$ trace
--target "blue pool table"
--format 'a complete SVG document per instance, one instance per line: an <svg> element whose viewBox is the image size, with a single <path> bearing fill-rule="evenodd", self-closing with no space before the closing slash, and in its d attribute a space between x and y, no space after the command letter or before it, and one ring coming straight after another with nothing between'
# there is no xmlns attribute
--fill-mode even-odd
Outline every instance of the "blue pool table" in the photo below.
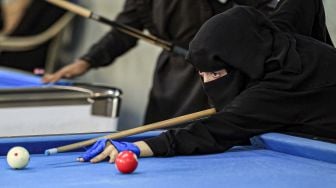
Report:
<svg viewBox="0 0 336 188"><path fill-rule="evenodd" d="M46 149L102 135L93 134L75 135L43 136L10 138L0 138L0 187L8 188L27 187L41 188L48 187L86 187L90 188L97 187L162 187L241 187L264 188L315 187L332 188L336 187L336 145L324 142L274 133L270 133L252 139L254 146L238 146L224 153L192 156L182 156L166 158L140 158L138 167L133 174L125 175L121 174L116 170L114 165L104 162L97 164L75 162L75 158L79 156L81 151L63 153L51 156L41 154ZM27 168L22 170L13 170L8 167L4 156L9 148L17 145L25 146L32 154L30 163ZM133 141L151 137L159 134L159 132L150 132L122 139L128 141Z"/></svg>
<svg viewBox="0 0 336 188"><path fill-rule="evenodd" d="M20 88L35 87L46 86L46 84L42 83L41 78L41 77L34 75L30 73L14 69L8 68L0 67L0 89L4 89L6 88L10 89L15 88ZM60 85L71 86L73 83L70 81L62 80L58 82L53 84L48 84L51 85Z"/></svg>
<svg viewBox="0 0 336 188"><path fill-rule="evenodd" d="M23 136L27 136L49 134L62 134L111 132L117 130L119 113L122 93L120 89L105 86L82 83L77 83L65 80L52 84L44 84L39 76L17 70L0 67L0 116L1 120L0 129L0 137Z"/></svg>

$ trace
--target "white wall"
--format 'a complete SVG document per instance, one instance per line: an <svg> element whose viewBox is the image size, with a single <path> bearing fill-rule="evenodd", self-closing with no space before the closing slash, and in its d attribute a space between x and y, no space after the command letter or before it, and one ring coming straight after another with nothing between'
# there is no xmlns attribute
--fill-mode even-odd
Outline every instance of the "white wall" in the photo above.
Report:
<svg viewBox="0 0 336 188"><path fill-rule="evenodd" d="M334 0L324 0L324 4L326 12L327 21L327 25L331 35L331 37L334 43L335 46L336 44L336 1Z"/></svg>
<svg viewBox="0 0 336 188"><path fill-rule="evenodd" d="M123 102L121 110L120 122L119 129L127 129L142 124L143 118L148 97L148 93L151 85L154 66L155 61L160 49L146 43L140 42L137 48L134 49L120 58L111 66L91 71L79 79L88 82L95 82L108 84L122 89L124 93L123 96ZM118 12L120 11L125 0L81 0L81 2L85 4L97 13L113 19ZM87 26L84 30L84 35L81 42L81 47L76 54L79 55L85 52L89 46L99 39L109 28L97 22L86 20ZM327 13L327 23L333 39L334 43L336 43L336 0L325 0L325 6Z"/></svg>

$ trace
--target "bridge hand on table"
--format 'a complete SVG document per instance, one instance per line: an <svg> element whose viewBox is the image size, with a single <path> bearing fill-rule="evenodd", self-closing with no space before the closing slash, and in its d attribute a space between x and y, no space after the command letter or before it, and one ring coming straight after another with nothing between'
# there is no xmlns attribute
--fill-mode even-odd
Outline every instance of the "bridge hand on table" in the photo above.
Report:
<svg viewBox="0 0 336 188"><path fill-rule="evenodd" d="M140 149L135 144L128 142L122 142L114 141L107 139L100 139L89 149L82 155L76 159L81 162L87 162L89 161L93 163L101 162L102 161L109 157L109 162L112 163L114 162L119 152L126 151L126 150L131 151L137 155L139 157L140 153Z"/></svg>

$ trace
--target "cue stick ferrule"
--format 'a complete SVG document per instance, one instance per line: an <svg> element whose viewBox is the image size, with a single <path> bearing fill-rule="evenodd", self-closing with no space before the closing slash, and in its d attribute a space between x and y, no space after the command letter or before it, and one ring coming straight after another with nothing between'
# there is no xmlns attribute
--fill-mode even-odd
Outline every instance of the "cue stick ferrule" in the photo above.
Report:
<svg viewBox="0 0 336 188"><path fill-rule="evenodd" d="M46 156L51 155L59 153L58 152L57 148L51 148L53 149L49 149L45 151L45 155L48 155Z"/></svg>

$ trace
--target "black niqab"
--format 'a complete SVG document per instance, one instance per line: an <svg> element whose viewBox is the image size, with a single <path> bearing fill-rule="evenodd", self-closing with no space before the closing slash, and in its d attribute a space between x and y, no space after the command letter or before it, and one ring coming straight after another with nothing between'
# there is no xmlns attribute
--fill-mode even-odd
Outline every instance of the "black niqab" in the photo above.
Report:
<svg viewBox="0 0 336 188"><path fill-rule="evenodd" d="M247 81L247 77L242 74L242 72L236 70L232 70L225 76L216 80L206 83L203 84L203 87L206 92L208 97L209 97L209 103L218 111L219 111L224 108L224 106L230 103L241 91L245 89ZM219 88L223 88L224 89L219 89Z"/></svg>
<svg viewBox="0 0 336 188"><path fill-rule="evenodd" d="M199 71L206 72L213 72L224 68L228 70L228 75L213 82L205 83L204 88L208 96L217 110L220 110L251 83L257 82L264 77L265 73L281 67L283 71L296 74L301 72L301 61L296 49L296 42L293 36L282 32L268 19L263 14L256 10L251 8L242 6L226 11L226 12L216 16L204 24L193 40L190 45L188 58L191 62ZM219 37L218 33L224 37Z"/></svg>

